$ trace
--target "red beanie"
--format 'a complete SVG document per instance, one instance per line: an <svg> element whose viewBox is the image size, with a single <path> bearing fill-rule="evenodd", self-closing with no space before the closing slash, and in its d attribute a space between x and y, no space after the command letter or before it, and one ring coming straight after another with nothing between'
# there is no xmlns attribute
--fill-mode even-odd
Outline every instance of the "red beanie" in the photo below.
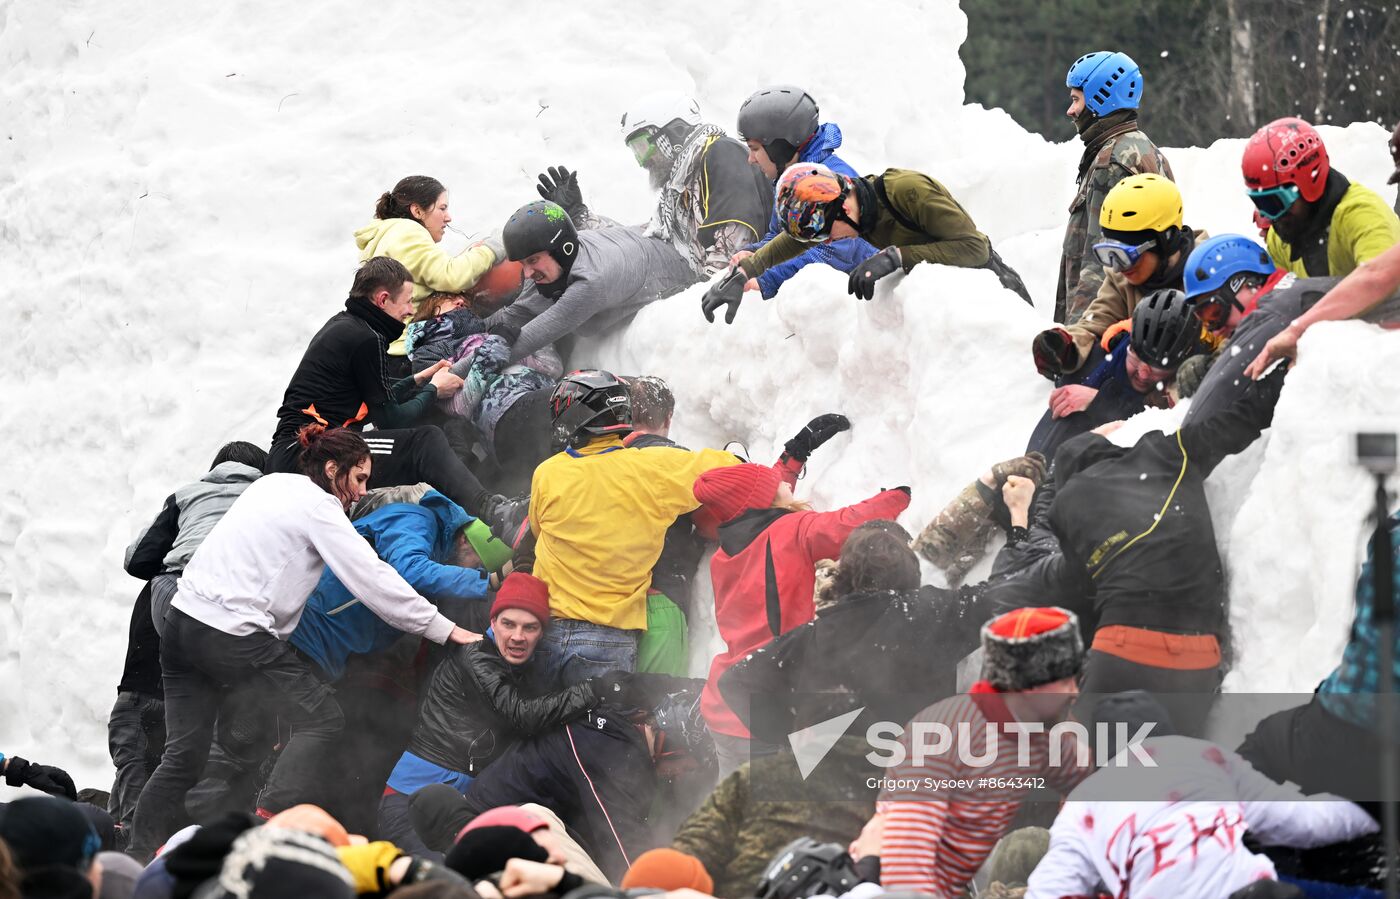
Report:
<svg viewBox="0 0 1400 899"><path fill-rule="evenodd" d="M751 509L763 509L771 507L782 480L778 471L772 467L748 463L709 470L698 477L693 487L694 497L712 512L722 524Z"/></svg>
<svg viewBox="0 0 1400 899"><path fill-rule="evenodd" d="M669 848L662 847L650 850L637 857L624 876L621 885L622 889L649 888L669 891L689 888L708 895L714 895L714 882L701 861L697 857Z"/></svg>
<svg viewBox="0 0 1400 899"><path fill-rule="evenodd" d="M507 576L501 584L491 608L489 617L493 620L502 611L513 608L528 612L536 616L542 625L547 624L550 618L549 598L548 587L542 580L523 572L513 572Z"/></svg>

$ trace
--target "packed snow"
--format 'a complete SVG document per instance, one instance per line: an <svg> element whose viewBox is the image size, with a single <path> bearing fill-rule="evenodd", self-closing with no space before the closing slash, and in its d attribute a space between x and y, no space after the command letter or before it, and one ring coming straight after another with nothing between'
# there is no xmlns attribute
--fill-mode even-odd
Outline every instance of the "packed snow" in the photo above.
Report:
<svg viewBox="0 0 1400 899"><path fill-rule="evenodd" d="M11 465L0 494L0 751L69 767L82 787L110 784L105 735L138 582L122 573L122 550L176 486L201 476L219 445L233 438L268 443L282 390L311 333L340 307L357 260L351 232L369 221L376 197L405 174L433 174L452 189L450 250L501 226L512 210L535 197L534 176L550 163L576 166L589 204L614 218L641 223L651 211L645 176L622 143L617 122L630 100L657 88L693 92L708 120L732 128L739 103L758 86L781 81L802 84L845 133L844 157L863 172L894 166L924 169L949 186L1036 295L1033 311L986 272L927 267L882 283L873 302L856 303L837 272L810 267L766 305L750 294L734 325L707 325L698 309L701 286L644 310L623 333L578 347L572 363L667 377L679 400L675 436L694 447L737 440L765 461L813 414L839 409L856 424L815 456L798 493L824 508L861 499L883 486L912 485L914 502L902 521L914 533L960 488L992 462L1020 453L1050 389L1030 364L1030 337L1049 323L1060 242L1080 147L1027 134L1002 111L964 105L959 50L967 24L953 0L889 0L877 34L861 33L848 4L818 2L774 16L732 0L707 5L531 3L373 5L354 16L333 2L202 4L19 0L0 6L0 62L8 75L0 104L0 239L7 268L0 318L12 342L3 372L5 456ZM1238 658L1228 689L1307 692L1335 664L1345 637L1369 489L1348 455L1353 429L1395 429L1400 419L1400 341L1366 325L1323 325L1307 337L1269 438L1220 468L1211 485L1218 532L1230 568ZM1238 180L1239 139L1169 151L1193 227L1250 232L1250 207ZM1390 197L1385 131L1373 124L1321 129L1337 169ZM1150 413L1145 426L1172 428L1179 414Z"/></svg>

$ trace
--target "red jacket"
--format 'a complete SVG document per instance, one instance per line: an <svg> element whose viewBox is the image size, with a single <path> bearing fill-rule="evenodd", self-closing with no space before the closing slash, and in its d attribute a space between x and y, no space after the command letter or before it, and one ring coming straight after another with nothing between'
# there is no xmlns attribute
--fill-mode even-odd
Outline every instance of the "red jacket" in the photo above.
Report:
<svg viewBox="0 0 1400 899"><path fill-rule="evenodd" d="M901 490L886 490L860 503L830 512L788 511L777 509L754 509L742 514L719 528L720 547L710 562L718 629L728 648L713 659L702 697L702 710L711 732L745 738L750 734L723 700L717 686L721 675L746 655L813 619L814 566L820 559L838 559L842 543L855 528L869 520L894 519L909 506L909 496ZM770 560L776 603L770 602L769 570Z"/></svg>

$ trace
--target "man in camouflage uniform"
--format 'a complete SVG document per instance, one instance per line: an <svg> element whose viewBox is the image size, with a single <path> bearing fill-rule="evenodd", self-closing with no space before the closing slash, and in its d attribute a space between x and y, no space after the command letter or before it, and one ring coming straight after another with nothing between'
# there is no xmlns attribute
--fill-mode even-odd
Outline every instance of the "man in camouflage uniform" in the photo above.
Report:
<svg viewBox="0 0 1400 899"><path fill-rule="evenodd" d="M1071 101L1066 113L1074 122L1085 148L1078 167L1076 194L1069 207L1069 219L1064 240L1054 316L1055 323L1075 324L1096 296L1105 272L1092 253L1093 244L1103 239L1099 221L1102 203L1109 190L1126 176L1144 173L1160 174L1174 180L1166 158L1146 134L1139 129L1137 103L1141 95L1141 77L1135 65L1122 53L1087 54L1071 68L1067 81ZM1129 73L1124 78L1136 77L1137 85L1132 97L1117 96L1126 80L1115 81L1111 86L1098 89L1104 72L1118 67L1125 60Z"/></svg>

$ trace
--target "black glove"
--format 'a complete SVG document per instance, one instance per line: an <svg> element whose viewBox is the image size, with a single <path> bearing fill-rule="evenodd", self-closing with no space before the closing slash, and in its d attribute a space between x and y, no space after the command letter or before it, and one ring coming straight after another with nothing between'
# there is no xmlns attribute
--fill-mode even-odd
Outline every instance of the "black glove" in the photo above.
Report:
<svg viewBox="0 0 1400 899"><path fill-rule="evenodd" d="M804 463L809 459L811 453L837 434L850 429L851 423L847 417L838 413L828 413L815 417L796 435L785 443L784 449L787 456Z"/></svg>
<svg viewBox="0 0 1400 899"><path fill-rule="evenodd" d="M487 329L486 333L497 336L502 337L508 346L513 346L520 336L521 331L520 327L503 321L499 321L490 325Z"/></svg>
<svg viewBox="0 0 1400 899"><path fill-rule="evenodd" d="M399 882L398 886L405 887L416 883L438 881L467 887L470 891L471 883L460 874L445 865L439 864L414 856Z"/></svg>
<svg viewBox="0 0 1400 899"><path fill-rule="evenodd" d="M576 173L562 166L548 168L546 172L539 175L537 189L541 197L560 206L573 218L577 218L580 213L586 211Z"/></svg>
<svg viewBox="0 0 1400 899"><path fill-rule="evenodd" d="M12 787L27 786L51 795L65 797L72 801L77 801L77 792L71 776L65 771L57 767L32 763L20 757L10 757L6 765L4 777L7 784Z"/></svg>
<svg viewBox="0 0 1400 899"><path fill-rule="evenodd" d="M848 284L848 292L862 300L872 300L875 282L884 277L900 269L902 265L899 249L892 246L884 249L858 264L851 272Z"/></svg>
<svg viewBox="0 0 1400 899"><path fill-rule="evenodd" d="M1076 357L1076 350L1073 338L1068 331L1062 328L1051 328L1038 334L1034 339L1032 345L1033 355L1037 371L1047 378L1053 380L1070 369Z"/></svg>
<svg viewBox="0 0 1400 899"><path fill-rule="evenodd" d="M599 702L604 702L614 705L626 705L620 701L629 696L632 679L631 673L623 670L613 669L591 678L588 682Z"/></svg>
<svg viewBox="0 0 1400 899"><path fill-rule="evenodd" d="M882 488L882 491L887 491L896 490L904 492L907 497L912 497L912 491L910 487L902 485L891 488Z"/></svg>
<svg viewBox="0 0 1400 899"><path fill-rule="evenodd" d="M725 323L732 324L744 292L744 287L747 277L741 268L736 267L708 289L702 298L701 308L707 322L714 323L714 312L721 306L728 306L725 316Z"/></svg>

